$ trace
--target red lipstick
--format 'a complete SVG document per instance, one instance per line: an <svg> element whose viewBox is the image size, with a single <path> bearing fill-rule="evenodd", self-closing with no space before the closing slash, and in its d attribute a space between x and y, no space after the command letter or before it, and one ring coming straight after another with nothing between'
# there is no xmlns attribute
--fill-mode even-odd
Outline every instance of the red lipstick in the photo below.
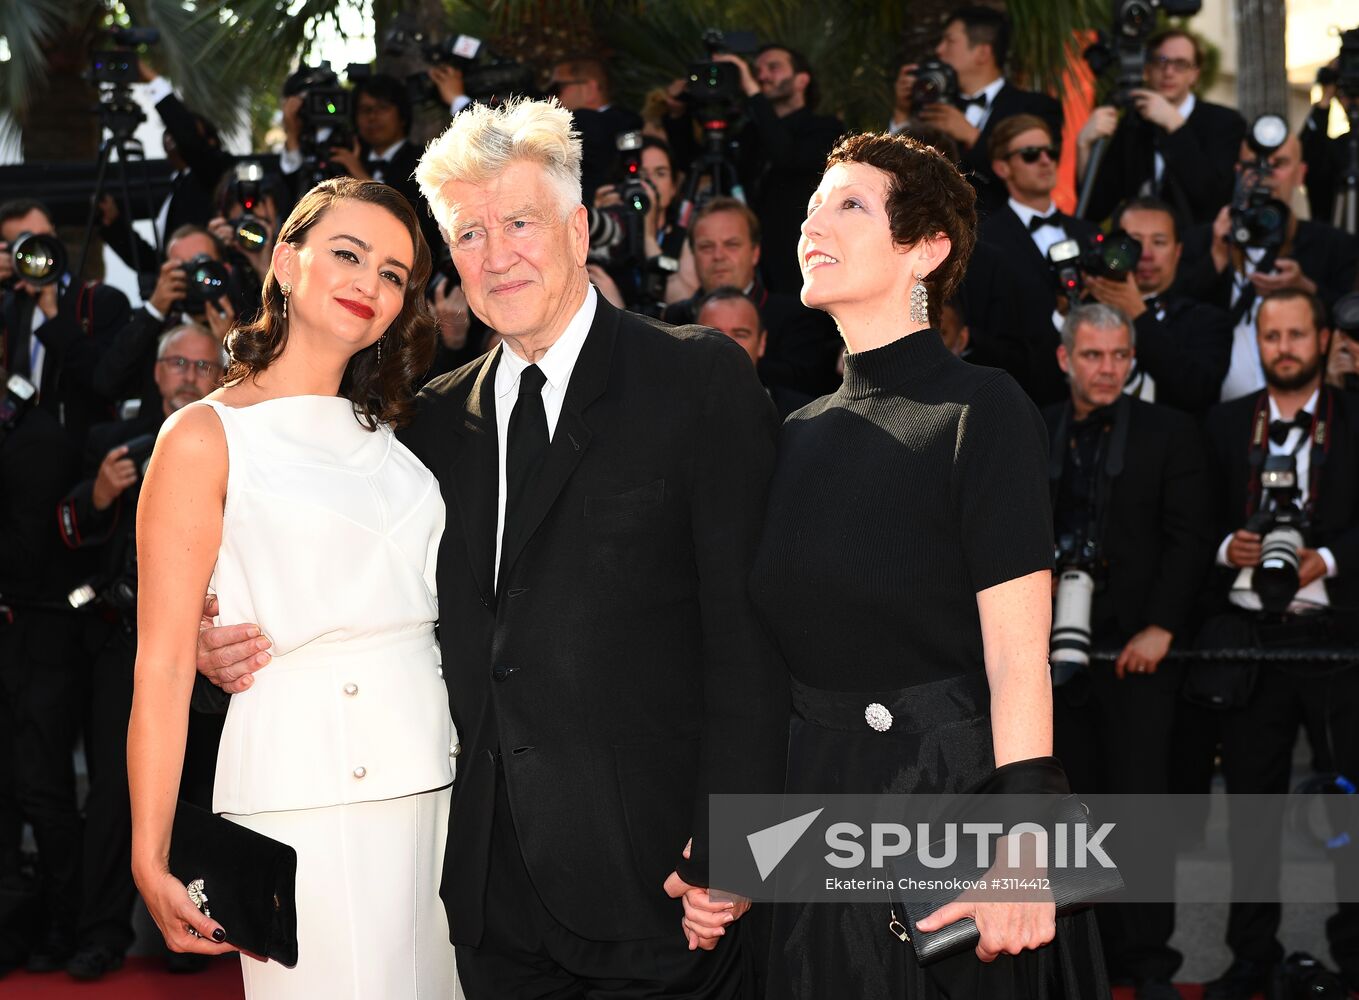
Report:
<svg viewBox="0 0 1359 1000"><path fill-rule="evenodd" d="M336 301L353 313L361 318L368 319L372 318L375 314L374 310L368 306L355 301L337 297Z"/></svg>

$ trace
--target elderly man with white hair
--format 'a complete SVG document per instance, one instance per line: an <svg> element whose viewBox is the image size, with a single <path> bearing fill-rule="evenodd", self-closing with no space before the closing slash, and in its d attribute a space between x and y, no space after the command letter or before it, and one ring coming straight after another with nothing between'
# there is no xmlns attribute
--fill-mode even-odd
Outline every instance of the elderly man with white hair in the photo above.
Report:
<svg viewBox="0 0 1359 1000"><path fill-rule="evenodd" d="M461 746L442 890L468 998L565 996L734 997L745 995L736 922L745 906L707 896L707 796L714 793L780 789L787 710L786 681L745 592L773 461L777 420L741 348L710 330L670 327L615 309L588 283L586 211L581 203L579 139L557 103L520 101L498 109L471 107L428 148L415 175L447 238L471 308L503 339L497 351L427 386L406 441L439 477L450 516L437 568L444 671Z"/></svg>

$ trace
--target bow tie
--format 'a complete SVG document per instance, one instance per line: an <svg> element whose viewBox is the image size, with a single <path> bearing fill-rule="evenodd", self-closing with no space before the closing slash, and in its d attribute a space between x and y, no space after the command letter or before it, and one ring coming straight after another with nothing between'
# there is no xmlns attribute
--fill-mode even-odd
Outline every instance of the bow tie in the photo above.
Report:
<svg viewBox="0 0 1359 1000"><path fill-rule="evenodd" d="M1269 435L1272 442L1281 446L1285 443L1289 435L1294 428L1300 428L1306 433L1310 431L1312 422L1312 415L1304 410L1298 412L1293 420L1289 421L1281 420L1274 420L1270 422Z"/></svg>
<svg viewBox="0 0 1359 1000"><path fill-rule="evenodd" d="M989 103L985 92L971 97L959 95L955 100L956 104L961 110L965 110L970 106L977 106L986 111Z"/></svg>
<svg viewBox="0 0 1359 1000"><path fill-rule="evenodd" d="M1060 216L1060 212L1055 211L1045 216L1036 215L1031 218L1028 224L1028 230L1033 233L1045 227L1061 227Z"/></svg>

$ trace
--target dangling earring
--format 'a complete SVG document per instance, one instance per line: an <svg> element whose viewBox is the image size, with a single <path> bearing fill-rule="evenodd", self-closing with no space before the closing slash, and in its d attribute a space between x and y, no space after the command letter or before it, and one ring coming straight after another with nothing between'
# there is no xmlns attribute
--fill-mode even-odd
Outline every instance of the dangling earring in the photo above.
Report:
<svg viewBox="0 0 1359 1000"><path fill-rule="evenodd" d="M924 275L916 274L916 283L912 288L910 294L910 321L914 324L929 324L928 305L928 295L926 287L923 282Z"/></svg>
<svg viewBox="0 0 1359 1000"><path fill-rule="evenodd" d="M379 367L382 362L382 346L385 339L385 333L377 343L377 363Z"/></svg>
<svg viewBox="0 0 1359 1000"><path fill-rule="evenodd" d="M280 291L283 297L282 312L283 320L286 322L288 318L288 299L292 292L292 288L291 284L287 282L283 282L280 286Z"/></svg>

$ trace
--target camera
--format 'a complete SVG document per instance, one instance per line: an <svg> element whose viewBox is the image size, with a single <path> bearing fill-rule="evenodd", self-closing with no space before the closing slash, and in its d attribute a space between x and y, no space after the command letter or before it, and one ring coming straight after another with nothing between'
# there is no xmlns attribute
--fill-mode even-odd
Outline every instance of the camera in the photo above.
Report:
<svg viewBox="0 0 1359 1000"><path fill-rule="evenodd" d="M1339 343L1333 349L1350 355L1359 368L1359 292L1351 292L1337 300L1332 311L1333 326L1340 337ZM1359 375L1354 372L1346 372L1343 377L1344 388L1348 391L1359 392Z"/></svg>
<svg viewBox="0 0 1359 1000"><path fill-rule="evenodd" d="M1339 977L1308 953L1293 953L1278 967L1269 995L1280 1000L1344 1000L1350 995Z"/></svg>
<svg viewBox="0 0 1359 1000"><path fill-rule="evenodd" d="M1067 683L1089 667L1091 643L1091 613L1095 584L1095 574L1099 561L1098 546L1094 538L1064 535L1058 539L1056 551L1057 583L1054 601L1049 660L1054 688Z"/></svg>
<svg viewBox="0 0 1359 1000"><path fill-rule="evenodd" d="M206 254L199 254L180 266L188 284L185 295L176 307L188 315L203 316L210 303L214 303L224 295L229 295L231 291L231 276L225 265Z"/></svg>
<svg viewBox="0 0 1359 1000"><path fill-rule="evenodd" d="M1280 115L1266 114L1258 117L1252 124L1245 140L1256 158L1238 172L1230 213L1230 240L1238 246L1278 249L1285 240L1291 213L1289 207L1275 197L1266 180L1273 172L1269 159L1288 139L1288 125Z"/></svg>
<svg viewBox="0 0 1359 1000"><path fill-rule="evenodd" d="M67 270L67 255L63 243L54 235L25 232L19 234L8 249L12 257L14 275L5 285L11 286L20 279L34 286L39 287L57 282Z"/></svg>
<svg viewBox="0 0 1359 1000"><path fill-rule="evenodd" d="M1304 546L1307 527L1306 515L1300 504L1295 459L1291 454L1266 456L1261 471L1262 498L1260 508L1246 521L1245 530L1262 536L1260 561L1257 566L1242 568L1234 584L1233 590L1253 590L1259 597L1263 611L1281 615L1287 610L1299 588L1300 549Z"/></svg>
<svg viewBox="0 0 1359 1000"><path fill-rule="evenodd" d="M495 55L478 37L464 34L452 35L436 41L426 34L412 14L398 14L383 37L382 48L385 55L399 59L421 58L429 67L445 65L461 70L464 90L469 98L486 103L501 100L515 94L529 94L535 91L533 69L524 63ZM424 72L409 75L405 81L408 93L413 103L434 102L438 99L437 88Z"/></svg>
<svg viewBox="0 0 1359 1000"><path fill-rule="evenodd" d="M233 234L236 245L244 252L257 252L267 247L271 234L269 226L254 213L262 198L263 166L257 161L249 160L240 162L234 167L233 186L235 199L244 211L236 221Z"/></svg>
<svg viewBox="0 0 1359 1000"><path fill-rule="evenodd" d="M339 78L326 60L313 67L302 66L284 81L283 97L301 96L302 102L299 114L302 128L300 140L305 173L313 182L346 175L344 168L332 162L329 153L332 147L350 148L354 141L352 98L350 92L341 86Z"/></svg>
<svg viewBox="0 0 1359 1000"><path fill-rule="evenodd" d="M1131 105L1131 91L1145 86L1144 69L1147 59L1145 44L1156 28L1156 11L1161 10L1171 17L1188 17L1199 13L1202 0L1114 0L1112 7L1112 31L1100 32L1096 42L1087 48L1083 56L1097 77L1113 71L1113 85L1109 102L1123 108Z"/></svg>
<svg viewBox="0 0 1359 1000"><path fill-rule="evenodd" d="M1359 28L1354 28L1341 33L1341 45L1339 55L1339 63L1336 73L1335 83L1340 94L1351 99L1359 99Z"/></svg>
<svg viewBox="0 0 1359 1000"><path fill-rule="evenodd" d="M128 544L122 552L115 569L101 577L92 578L74 589L66 596L71 609L79 610L95 605L106 607L128 618L135 617L137 600L137 566L135 545ZM123 458L132 461L138 470L139 480L144 478L157 438L155 432L137 436L125 442L126 451Z"/></svg>
<svg viewBox="0 0 1359 1000"><path fill-rule="evenodd" d="M929 60L920 64L912 74L914 80L911 93L911 114L916 117L923 108L929 105L941 103L951 103L959 95L959 90L956 72L952 66L939 60Z"/></svg>
<svg viewBox="0 0 1359 1000"><path fill-rule="evenodd" d="M614 186L621 199L620 203L591 209L589 213L589 240L591 257L601 262L641 262L645 256L645 217L652 207L651 197L641 175L641 155L643 136L640 131L630 131L618 134L615 142L619 155L619 168Z"/></svg>
<svg viewBox="0 0 1359 1000"><path fill-rule="evenodd" d="M22 375L9 373L0 366L0 440L17 426L24 416L36 403L37 393L36 386Z"/></svg>
<svg viewBox="0 0 1359 1000"><path fill-rule="evenodd" d="M1128 275L1135 270L1142 253L1141 243L1120 229L1107 234L1097 231L1083 247L1075 238L1059 241L1050 247L1048 257L1059 291L1071 301L1081 298L1085 290L1083 275L1087 274L1117 281L1125 281Z"/></svg>
<svg viewBox="0 0 1359 1000"><path fill-rule="evenodd" d="M720 53L751 52L756 48L754 35L750 32L724 32L715 28L708 28L701 34L701 41L707 55L707 59L689 65L687 81L681 96L701 118L729 119L737 115L745 99L739 68L732 64L714 61L713 57ZM728 122L723 122L722 128L730 127ZM701 121L706 131L709 125Z"/></svg>

